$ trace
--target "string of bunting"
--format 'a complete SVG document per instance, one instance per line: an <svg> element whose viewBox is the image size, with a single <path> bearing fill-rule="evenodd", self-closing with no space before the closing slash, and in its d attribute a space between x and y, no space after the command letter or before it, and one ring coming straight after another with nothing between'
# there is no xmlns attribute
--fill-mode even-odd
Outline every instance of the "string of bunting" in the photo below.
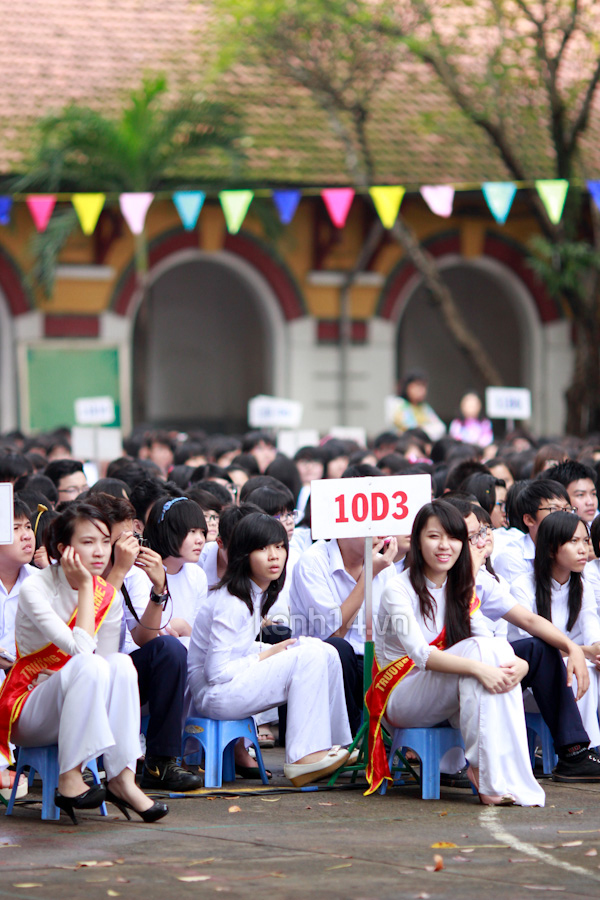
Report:
<svg viewBox="0 0 600 900"><path fill-rule="evenodd" d="M562 178L528 183L506 182L488 182L470 185L422 185L418 192L434 215L445 218L452 216L455 191L481 189L487 205L495 221L501 225L505 224L519 189L535 187L552 223L557 224L561 221L570 182ZM351 186L319 189L223 190L217 193L229 233L234 234L239 231L255 196L271 196L281 223L288 226L293 220L302 196L320 195L334 226L343 230L356 194ZM38 233L46 230L58 200L71 200L84 234L92 235L108 197L103 193L62 194L0 195L0 225L10 225L13 203L24 199ZM185 230L195 229L207 194L200 190L165 193L136 192L118 194L120 210L132 233L136 236L143 231L148 210L155 199L172 198ZM407 189L402 186L372 186L368 191L380 220L386 229L392 229ZM595 204L600 208L600 181L585 181L586 186Z"/></svg>

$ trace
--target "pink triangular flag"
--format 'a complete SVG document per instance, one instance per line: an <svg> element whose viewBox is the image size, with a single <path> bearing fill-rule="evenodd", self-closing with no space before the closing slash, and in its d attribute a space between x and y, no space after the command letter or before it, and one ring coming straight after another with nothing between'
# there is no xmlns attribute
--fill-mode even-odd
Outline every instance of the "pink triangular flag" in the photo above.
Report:
<svg viewBox="0 0 600 900"><path fill-rule="evenodd" d="M321 194L333 224L340 229L344 227L355 193L354 189L350 188L333 188L331 189L322 189Z"/></svg>
<svg viewBox="0 0 600 900"><path fill-rule="evenodd" d="M26 198L26 203L29 209L36 228L38 232L44 232L46 229L54 208L57 198L53 195L31 195Z"/></svg>
<svg viewBox="0 0 600 900"><path fill-rule="evenodd" d="M441 217L447 218L452 215L454 194L455 192L453 187L446 185L442 185L434 186L429 185L421 187L420 192L432 212Z"/></svg>
<svg viewBox="0 0 600 900"><path fill-rule="evenodd" d="M148 209L152 202L154 195L148 192L139 192L135 193L125 193L121 194L119 200L121 211L132 233L137 235L142 233L144 228L145 220Z"/></svg>

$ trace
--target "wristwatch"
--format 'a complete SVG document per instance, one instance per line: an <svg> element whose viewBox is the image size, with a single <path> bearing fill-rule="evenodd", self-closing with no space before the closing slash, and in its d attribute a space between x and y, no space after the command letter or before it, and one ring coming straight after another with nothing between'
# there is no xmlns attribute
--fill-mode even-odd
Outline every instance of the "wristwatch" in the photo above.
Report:
<svg viewBox="0 0 600 900"><path fill-rule="evenodd" d="M156 604L165 605L169 595L168 588L165 584L165 587L162 593L156 593L153 586L151 589L150 596L150 600Z"/></svg>

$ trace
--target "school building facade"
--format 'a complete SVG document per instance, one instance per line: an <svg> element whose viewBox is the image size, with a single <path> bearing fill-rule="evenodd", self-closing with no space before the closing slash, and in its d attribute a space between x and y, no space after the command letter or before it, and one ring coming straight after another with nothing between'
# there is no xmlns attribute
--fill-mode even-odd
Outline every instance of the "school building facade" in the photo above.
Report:
<svg viewBox="0 0 600 900"><path fill-rule="evenodd" d="M139 423L232 431L245 427L247 401L259 393L299 400L304 405L303 427L326 431L341 422L339 310L344 273L352 267L365 233L368 217L366 201L357 196L343 232L332 226L320 198L306 198L276 245L266 239L251 209L240 232L228 235L219 203L206 202L195 231L185 232L170 201L155 201L147 216L150 268L144 291L135 278L133 240L124 226L99 259L95 239L77 235L62 254L52 298L34 297L26 279L33 226L25 204L15 204L12 229L0 228L1 428L40 429L73 422L72 396L114 395L123 429ZM461 311L499 369L505 385L532 389L534 430L545 433L560 433L564 419L563 393L570 376L572 353L569 326L527 265L526 242L532 226L525 216L512 225L495 226L486 208L440 221L417 196L405 199L404 213L438 263ZM394 242L386 236L351 290L351 343L347 359L347 426L363 426L372 434L384 428L384 397L394 393L401 372L418 365L430 373L430 401L443 418L452 418L462 391L484 387L457 350L423 288L419 275Z"/></svg>
<svg viewBox="0 0 600 900"><path fill-rule="evenodd" d="M246 428L246 404L253 395L268 394L300 401L304 408L302 426L325 432L333 425L364 426L370 435L384 428L384 403L403 372L418 365L430 374L430 403L445 420L452 418L464 390L485 388L454 345L410 261L387 233L351 289L351 342L345 362L340 347L340 293L346 272L352 270L375 215L366 197L356 195L344 229L333 227L318 188L348 184L342 148L313 102L299 89L274 90L272 82L259 88L247 71L220 82L241 100L245 113L246 168L235 182L257 190L239 233L229 235L217 196L228 180L219 183L214 174L195 230L185 231L171 199L158 194L146 215L150 268L143 291L135 277L133 238L114 204L103 212L93 236L76 233L61 252L53 296L46 297L31 286L33 221L23 198L14 203L9 224L0 226L0 429L37 430L74 422L73 398L112 395L123 431L139 423L236 431ZM435 216L418 193L418 184L506 180L507 174L474 128L453 143L406 125L436 93L421 81L415 95L412 72L398 69L373 120L377 184L409 184L401 212L438 262L458 307L500 371L505 386L530 388L533 402L532 429L547 434L561 432L565 418L564 391L570 379L573 357L569 324L527 265L527 244L536 226L518 195L505 226L495 223L479 190L457 191L451 217ZM165 4L124 0L115 5L70 0L30 0L26 10L17 7L6 26L0 57L0 136L26 135L36 118L71 101L101 106L116 115L125 89L137 87L146 71L166 71L175 92L202 70L203 6L183 0ZM259 191L273 185L301 187L304 193L293 221L269 238L257 204L272 202ZM0 139L0 183L22 169L22 155Z"/></svg>

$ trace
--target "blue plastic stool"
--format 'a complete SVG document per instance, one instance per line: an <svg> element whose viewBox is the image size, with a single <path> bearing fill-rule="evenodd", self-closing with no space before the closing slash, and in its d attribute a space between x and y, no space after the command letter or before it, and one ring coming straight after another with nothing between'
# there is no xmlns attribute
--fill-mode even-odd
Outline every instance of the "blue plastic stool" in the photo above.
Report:
<svg viewBox="0 0 600 900"><path fill-rule="evenodd" d="M41 747L22 747L18 749L18 756L15 780L9 802L6 811L6 815L11 815L16 797L19 777L25 767L29 767L30 771L28 777L29 787L33 785L34 774L36 770L42 779L42 820L58 820L60 816L60 809L55 805L54 798L55 790L58 786L59 770L57 745L50 745ZM96 784L100 783L97 764L96 760L90 760L86 766L92 774ZM104 802L100 807L101 815L107 816L106 804Z"/></svg>
<svg viewBox="0 0 600 900"><path fill-rule="evenodd" d="M540 738L542 749L542 757L543 771L544 775L551 775L553 768L557 765L558 759L556 754L552 737L547 725L540 713L525 712L525 716L527 731L527 735L530 758L532 769L535 767L535 739L536 735Z"/></svg>
<svg viewBox="0 0 600 900"><path fill-rule="evenodd" d="M185 722L182 740L182 758L192 764L201 765L200 747L204 750L204 786L210 788L220 788L223 782L235 781L235 770L234 749L237 738L246 738L254 745L258 766L263 784L269 784L263 762L253 717L236 720L214 720L209 718L189 717ZM187 741L195 741L199 746L195 751L186 751Z"/></svg>
<svg viewBox="0 0 600 900"><path fill-rule="evenodd" d="M390 772L396 754L403 746L411 749L420 757L421 765L421 785L422 799L440 799L440 761L445 752L454 747L460 747L464 749L464 743L460 731L450 727L443 726L426 728L400 728L394 729L389 760ZM384 780L380 790L381 794L385 794L388 782Z"/></svg>

